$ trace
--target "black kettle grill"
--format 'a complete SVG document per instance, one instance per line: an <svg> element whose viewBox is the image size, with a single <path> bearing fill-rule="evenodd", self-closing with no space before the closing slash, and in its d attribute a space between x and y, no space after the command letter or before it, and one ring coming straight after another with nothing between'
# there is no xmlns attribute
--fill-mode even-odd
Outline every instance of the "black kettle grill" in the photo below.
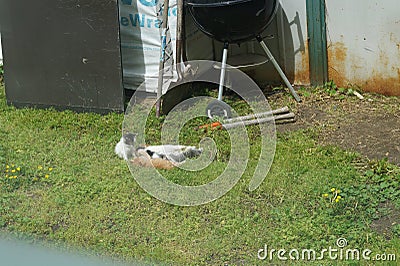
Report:
<svg viewBox="0 0 400 266"><path fill-rule="evenodd" d="M226 117L230 116L230 107L222 101L222 95L225 76L228 48L230 43L239 43L255 39L259 42L265 52L296 100L300 102L301 100L294 90L292 86L261 37L261 33L265 30L275 17L278 6L278 0L186 0L186 4L193 19L198 28L207 35L216 40L224 43L223 57L222 59L220 80L218 97L218 101L211 103L207 111L209 117L216 115Z"/></svg>
<svg viewBox="0 0 400 266"><path fill-rule="evenodd" d="M238 43L254 39L258 35L272 22L277 10L277 0L218 0L187 0L187 5L192 16L196 24L201 30L212 38L222 42L234 43Z"/></svg>

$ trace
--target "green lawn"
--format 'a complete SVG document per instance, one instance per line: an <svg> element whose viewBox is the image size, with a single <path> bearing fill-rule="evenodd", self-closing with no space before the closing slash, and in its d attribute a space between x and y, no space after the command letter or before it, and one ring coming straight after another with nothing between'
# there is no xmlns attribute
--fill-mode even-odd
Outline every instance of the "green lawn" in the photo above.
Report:
<svg viewBox="0 0 400 266"><path fill-rule="evenodd" d="M264 265L270 263L269 259L260 262L256 254L265 244L272 249L314 249L319 251L330 246L336 247L336 239L345 238L348 242L348 248L369 249L374 253L396 254L400 261L400 224L393 224L386 236L370 229L371 221L400 210L400 170L384 161L369 162L358 155L332 146L320 146L317 142L318 128L278 134L275 159L271 170L262 184L256 191L249 192L247 188L256 161L259 139L257 126L248 128L253 141L249 165L244 175L233 189L220 199L205 205L194 207L182 207L170 205L153 198L140 188L132 176L125 162L115 156L113 150L120 137L123 114L98 115L94 114L79 114L69 111L60 112L52 110L16 109L5 104L4 86L0 86L0 227L2 231L17 235L80 247L102 254L117 257L129 262L135 259L179 265ZM208 181L212 175L225 167L226 155L222 149L221 155L211 166L199 174L187 174L182 170L174 169L166 173L170 179L189 184ZM219 147L226 145L220 131L205 133L197 132L197 137L210 136L220 140ZM356 265L357 261L332 261L327 259L314 263L330 265L339 263ZM183 141L190 142L193 134L182 134ZM153 128L157 128L161 122L153 117L151 121ZM382 203L390 203L393 208L384 208ZM336 203L338 189L342 198ZM279 263L276 253L274 262Z"/></svg>

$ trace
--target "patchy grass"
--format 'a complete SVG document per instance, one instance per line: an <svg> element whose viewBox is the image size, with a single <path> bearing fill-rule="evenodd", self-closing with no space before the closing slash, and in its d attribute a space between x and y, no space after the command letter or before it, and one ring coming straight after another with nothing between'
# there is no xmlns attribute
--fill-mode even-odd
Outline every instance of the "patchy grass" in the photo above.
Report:
<svg viewBox="0 0 400 266"><path fill-rule="evenodd" d="M398 224L394 224L385 236L371 229L372 222L400 209L400 170L384 161L368 162L355 153L348 152L334 146L322 146L318 144L316 131L312 128L278 135L276 155L272 168L259 188L253 192L248 192L247 187L256 163L259 139L257 127L248 127L253 142L248 169L235 187L223 197L206 205L194 207L179 207L163 203L151 197L137 185L124 162L118 159L113 152L114 145L119 140L123 116L116 114L102 115L90 114L79 114L68 111L60 112L53 110L16 109L5 104L4 87L0 87L0 228L5 232L61 243L92 250L100 254L121 258L129 262L135 259L179 265L248 265L267 264L270 260L260 261L256 253L266 244L271 249L314 249L318 251L330 246L336 247L336 239L347 238L349 248L370 249L373 255L381 253L400 255L400 237ZM167 173L172 180L190 185L205 182L224 167L226 158L222 149L221 154L209 169L199 175L190 175L179 169L175 169ZM183 132L180 137L188 143L206 134L219 140L220 146L224 146L224 139L219 130L195 136L190 132ZM149 123L154 127L159 126L161 121L153 117ZM331 265L333 261L326 259L317 264ZM391 202L391 208L382 207L382 202ZM279 263L276 254L274 262ZM157 133L153 129L154 140Z"/></svg>
<svg viewBox="0 0 400 266"><path fill-rule="evenodd" d="M3 64L0 64L0 82L3 82L4 76L4 68Z"/></svg>

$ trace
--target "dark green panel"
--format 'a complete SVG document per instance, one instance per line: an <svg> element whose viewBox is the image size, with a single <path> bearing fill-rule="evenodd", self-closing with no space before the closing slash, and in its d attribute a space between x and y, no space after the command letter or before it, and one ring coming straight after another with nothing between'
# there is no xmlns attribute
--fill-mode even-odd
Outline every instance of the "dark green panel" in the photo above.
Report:
<svg viewBox="0 0 400 266"><path fill-rule="evenodd" d="M124 106L119 33L118 6L116 0L104 0L56 1L52 0L28 1L0 0L0 24L4 59L6 94L8 103L12 104L18 107L27 106L35 106L41 108L52 106L58 109L71 109L79 111L94 111L102 113L113 111L124 111Z"/></svg>
<svg viewBox="0 0 400 266"><path fill-rule="evenodd" d="M310 80L312 85L321 85L328 81L328 74L327 51L326 31L325 8L325 0L306 0L307 10L307 17L308 39L309 58L310 64Z"/></svg>

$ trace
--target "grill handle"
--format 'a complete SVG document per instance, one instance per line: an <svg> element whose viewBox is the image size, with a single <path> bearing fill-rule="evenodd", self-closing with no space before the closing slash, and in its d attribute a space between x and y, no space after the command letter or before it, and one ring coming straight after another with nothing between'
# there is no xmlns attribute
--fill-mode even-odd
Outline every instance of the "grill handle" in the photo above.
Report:
<svg viewBox="0 0 400 266"><path fill-rule="evenodd" d="M229 0L227 1L218 2L210 3L197 3L189 2L191 1L186 2L186 5L193 7L221 7L235 5L244 3L253 1L251 0L235 0L229 1Z"/></svg>

